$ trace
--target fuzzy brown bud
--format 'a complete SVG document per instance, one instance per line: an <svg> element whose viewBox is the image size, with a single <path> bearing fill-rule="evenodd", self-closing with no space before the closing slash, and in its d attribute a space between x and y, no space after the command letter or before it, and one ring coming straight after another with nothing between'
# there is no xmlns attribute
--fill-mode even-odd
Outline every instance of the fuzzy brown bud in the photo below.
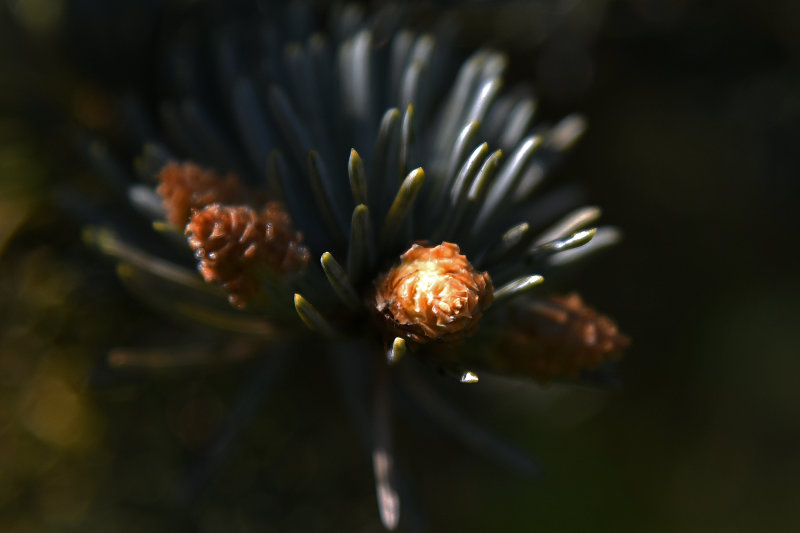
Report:
<svg viewBox="0 0 800 533"><path fill-rule="evenodd" d="M443 341L456 341L473 334L477 329L484 310L491 304L493 297L493 286L488 273L476 271L455 243L444 242L439 245L431 247L415 244L401 256L400 262L377 280L374 302L374 310L389 334L422 343L436 340Z"/></svg>
<svg viewBox="0 0 800 533"><path fill-rule="evenodd" d="M510 326L504 333L499 349L494 350L493 360L498 370L531 376L542 383L556 377L577 378L581 371L594 369L607 360L619 358L630 343L629 338L618 331L616 324L609 318L598 313L584 303L578 294L573 293L565 297L557 296L537 300L522 310L515 310L510 319Z"/></svg>
<svg viewBox="0 0 800 533"><path fill-rule="evenodd" d="M265 268L281 275L301 270L308 262L311 253L302 243L302 234L293 230L290 218L279 202L269 202L261 212L247 206L225 206L215 203L193 212L185 230L190 245L199 261L198 268L204 279L209 282L214 281L220 283L229 294L229 300L234 306L242 307L256 295L260 287L258 271Z"/></svg>
<svg viewBox="0 0 800 533"><path fill-rule="evenodd" d="M217 173L190 162L170 162L164 166L158 174L159 184L156 191L162 198L168 221L177 226L182 227L186 225L193 211L213 203L234 204L246 203L247 191L235 174L229 174L222 179Z"/></svg>

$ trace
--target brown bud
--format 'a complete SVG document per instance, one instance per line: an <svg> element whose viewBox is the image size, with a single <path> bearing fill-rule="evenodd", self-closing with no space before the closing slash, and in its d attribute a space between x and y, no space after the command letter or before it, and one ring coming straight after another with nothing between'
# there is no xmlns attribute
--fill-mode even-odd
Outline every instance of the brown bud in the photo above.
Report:
<svg viewBox="0 0 800 533"><path fill-rule="evenodd" d="M546 381L555 377L577 378L581 371L594 369L604 361L619 358L622 352L630 343L629 338L618 331L616 324L609 318L598 313L584 303L578 294L573 293L565 297L555 296L538 300L522 310L515 310L510 319L510 326L503 334L499 348L494 351L492 358L499 370L532 376L539 381Z"/></svg>
<svg viewBox="0 0 800 533"><path fill-rule="evenodd" d="M269 202L261 212L247 206L225 206L215 203L194 212L185 230L190 245L199 261L199 269L204 279L209 282L214 281L220 283L230 295L229 300L234 306L242 307L256 295L260 287L258 271L264 268L280 274L285 274L301 270L308 262L311 253L302 243L302 234L293 230L289 216L279 202Z"/></svg>
<svg viewBox="0 0 800 533"><path fill-rule="evenodd" d="M236 204L245 203L248 192L235 174L228 174L224 179L213 171L205 169L199 165L189 162L182 163L170 162L162 168L158 175L160 183L156 190L163 199L168 221L176 226L183 227L189 221L192 211L213 203Z"/></svg>
<svg viewBox="0 0 800 533"><path fill-rule="evenodd" d="M389 334L424 343L435 340L452 341L461 339L474 333L477 329L484 310L491 304L493 296L493 286L488 272L477 272L455 244L444 242L437 246L431 247L415 244L401 256L401 262L376 281L374 309Z"/></svg>

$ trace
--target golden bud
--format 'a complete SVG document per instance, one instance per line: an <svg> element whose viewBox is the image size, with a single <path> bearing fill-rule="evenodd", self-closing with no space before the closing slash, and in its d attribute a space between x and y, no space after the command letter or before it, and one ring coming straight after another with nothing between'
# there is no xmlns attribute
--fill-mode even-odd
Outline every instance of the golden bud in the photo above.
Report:
<svg viewBox="0 0 800 533"><path fill-rule="evenodd" d="M437 340L444 341L458 340L473 334L477 329L484 310L491 304L493 297L493 286L488 273L476 271L455 243L444 242L439 245L431 247L415 244L401 256L401 261L388 272L377 280L374 302L374 310L390 335L398 336L421 343Z"/></svg>

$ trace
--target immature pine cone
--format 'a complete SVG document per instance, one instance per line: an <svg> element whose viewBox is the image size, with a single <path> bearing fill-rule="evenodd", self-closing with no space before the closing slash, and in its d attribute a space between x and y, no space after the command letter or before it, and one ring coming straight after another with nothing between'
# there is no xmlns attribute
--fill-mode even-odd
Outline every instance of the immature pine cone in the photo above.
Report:
<svg viewBox="0 0 800 533"><path fill-rule="evenodd" d="M302 244L302 234L293 230L290 218L279 202L269 202L260 212L248 206L225 206L215 203L194 212L185 230L190 245L199 261L198 268L206 282L214 281L221 284L229 294L230 303L241 308L256 295L260 287L259 271L265 268L283 274L301 270L308 262L311 253Z"/></svg>
<svg viewBox="0 0 800 533"><path fill-rule="evenodd" d="M444 242L438 246L430 247L415 244L401 256L401 262L376 281L374 309L390 334L423 343L435 340L449 341L458 340L473 334L477 329L484 310L491 304L493 297L493 288L489 273L475 270L456 244Z"/></svg>
<svg viewBox="0 0 800 533"><path fill-rule="evenodd" d="M205 169L197 164L189 162L182 163L170 162L163 167L158 175L160 183L156 190L163 199L163 204L166 210L168 221L178 227L185 227L193 211L213 203L234 204L246 203L247 191L235 174L229 174L223 179L214 171Z"/></svg>
<svg viewBox="0 0 800 533"><path fill-rule="evenodd" d="M616 324L609 318L598 313L584 303L578 294L573 293L565 297L555 296L536 301L511 317L511 323L499 347L493 356L500 370L527 374L542 382L555 377L577 378L581 371L594 369L607 360L618 358L630 342L629 338L618 331Z"/></svg>

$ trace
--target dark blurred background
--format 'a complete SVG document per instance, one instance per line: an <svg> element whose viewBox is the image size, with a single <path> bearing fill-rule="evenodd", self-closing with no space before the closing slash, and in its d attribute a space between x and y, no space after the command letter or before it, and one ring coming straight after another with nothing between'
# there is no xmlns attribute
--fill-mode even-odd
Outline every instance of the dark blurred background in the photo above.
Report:
<svg viewBox="0 0 800 533"><path fill-rule="evenodd" d="M425 14L444 9L462 25L458 42L465 50L488 42L511 53L510 77L536 80L545 118L580 110L589 118L589 132L559 168L557 180L583 182L591 202L604 207L604 220L625 230L624 242L576 271L574 286L597 308L614 317L634 341L620 369L624 384L618 391L489 383L475 417L538 457L546 469L541 479L529 480L508 472L433 431L421 431L402 418L396 433L420 510L432 531L726 531L800 531L800 407L799 264L793 249L800 159L800 5L794 0L712 2L700 0L577 0L570 2L453 2L425 7ZM170 498L257 363L179 373L97 378L96 364L112 346L129 344L143 336L188 334L185 325L168 322L136 301L116 281L112 265L81 244L79 223L52 204L52 192L67 182L90 183L91 172L70 143L76 129L104 131L111 126L110 97L123 88L146 90L159 2L4 0L0 12L0 531L378 531L369 462L330 386L326 368L309 353L282 378L196 504L173 506Z"/></svg>

